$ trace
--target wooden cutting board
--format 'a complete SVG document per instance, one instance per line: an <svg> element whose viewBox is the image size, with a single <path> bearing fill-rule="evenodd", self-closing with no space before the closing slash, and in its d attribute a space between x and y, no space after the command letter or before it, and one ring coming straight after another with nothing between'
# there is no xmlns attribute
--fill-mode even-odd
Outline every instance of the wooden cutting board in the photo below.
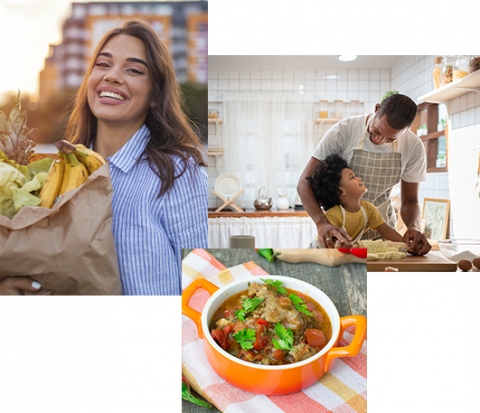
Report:
<svg viewBox="0 0 480 413"><path fill-rule="evenodd" d="M407 272L455 272L457 269L457 264L450 261L442 257L430 254L423 256L414 256L407 254L407 258L396 260L387 260L367 261L367 272L384 272L386 267L392 267L396 268L400 271Z"/></svg>

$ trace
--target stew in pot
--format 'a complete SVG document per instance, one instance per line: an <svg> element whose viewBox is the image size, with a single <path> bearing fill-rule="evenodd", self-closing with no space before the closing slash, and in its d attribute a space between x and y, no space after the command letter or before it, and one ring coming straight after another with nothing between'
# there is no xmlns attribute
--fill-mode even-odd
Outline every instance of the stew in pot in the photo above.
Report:
<svg viewBox="0 0 480 413"><path fill-rule="evenodd" d="M230 354L243 360L258 364L269 365L283 365L302 361L321 351L332 337L332 329L330 320L324 309L312 299L305 294L283 287L282 281L267 279L260 279L265 283L260 284L256 282L250 283L248 289L232 296L217 309L212 318L210 325L210 331L213 338L222 348Z"/></svg>

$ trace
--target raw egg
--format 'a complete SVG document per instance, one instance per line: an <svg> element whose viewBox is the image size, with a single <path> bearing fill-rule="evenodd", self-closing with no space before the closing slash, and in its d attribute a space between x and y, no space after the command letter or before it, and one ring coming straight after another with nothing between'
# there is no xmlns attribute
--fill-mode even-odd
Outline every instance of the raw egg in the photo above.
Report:
<svg viewBox="0 0 480 413"><path fill-rule="evenodd" d="M472 268L472 264L469 260L463 259L458 263L459 268L463 271L468 271Z"/></svg>

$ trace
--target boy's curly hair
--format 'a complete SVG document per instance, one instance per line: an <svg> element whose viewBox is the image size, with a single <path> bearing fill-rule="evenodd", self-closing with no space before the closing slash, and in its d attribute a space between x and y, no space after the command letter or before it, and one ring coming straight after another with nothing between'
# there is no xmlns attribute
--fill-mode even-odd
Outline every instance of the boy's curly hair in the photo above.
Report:
<svg viewBox="0 0 480 413"><path fill-rule="evenodd" d="M339 189L342 176L341 175L342 170L349 167L347 161L338 154L334 154L328 156L315 167L312 175L306 178L309 181L316 199L320 206L322 206L325 211L335 206L340 204L339 196L341 195L341 190Z"/></svg>

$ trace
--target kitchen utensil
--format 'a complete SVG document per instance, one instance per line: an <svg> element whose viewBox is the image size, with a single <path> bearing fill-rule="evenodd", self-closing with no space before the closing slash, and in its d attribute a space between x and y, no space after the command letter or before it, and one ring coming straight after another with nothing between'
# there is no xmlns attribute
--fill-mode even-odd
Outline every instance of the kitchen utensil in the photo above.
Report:
<svg viewBox="0 0 480 413"><path fill-rule="evenodd" d="M231 235L229 238L229 248L231 249L244 248L251 248L251 249L255 248L255 237L250 235Z"/></svg>
<svg viewBox="0 0 480 413"><path fill-rule="evenodd" d="M217 374L232 385L251 392L265 394L284 394L299 391L314 383L333 367L334 359L340 357L352 357L358 354L365 338L367 323L366 317L355 315L340 318L335 306L325 293L312 285L297 279L283 276L269 275L270 279L282 281L284 286L306 294L319 303L327 313L332 323L332 337L323 350L312 357L298 363L279 366L259 365L241 360L232 356L223 350L212 338L209 331L210 320L217 308L227 299L233 295L247 289L249 283L256 281L261 282L258 277L251 277L233 282L220 289L213 284L204 279L196 279L187 287L182 295L182 313L194 321L197 326L199 337L203 339L203 345L208 361ZM201 314L189 306L189 301L193 294L200 288L205 289L211 295ZM350 345L346 347L335 347L343 334L345 327L356 325L355 333Z"/></svg>
<svg viewBox="0 0 480 413"><path fill-rule="evenodd" d="M288 210L289 208L289 202L287 196L287 194L282 194L278 196L280 197L279 198L276 203L276 206L278 210Z"/></svg>
<svg viewBox="0 0 480 413"><path fill-rule="evenodd" d="M224 203L221 207L217 208L215 212L219 212L220 211L227 206L231 206L235 211L240 212L244 211L233 202L240 194L244 192L242 188L242 184L239 177L232 173L225 173L219 176L218 176L215 182L215 190L211 192L224 201Z"/></svg>
<svg viewBox="0 0 480 413"><path fill-rule="evenodd" d="M341 252L336 249L273 249L273 253L282 252L276 258L282 261L292 263L310 262L334 267L337 266L348 263L361 263L366 264L367 260L354 256L354 255Z"/></svg>
<svg viewBox="0 0 480 413"><path fill-rule="evenodd" d="M447 240L442 240L438 241L439 246L442 253L446 258L458 264L462 259L466 259L472 261L476 258L480 258L480 240L466 239L451 239Z"/></svg>
<svg viewBox="0 0 480 413"><path fill-rule="evenodd" d="M258 210L269 210L272 206L273 205L272 198L268 198L268 193L266 189L267 188L260 188L258 193L258 197L254 202L254 207Z"/></svg>
<svg viewBox="0 0 480 413"><path fill-rule="evenodd" d="M242 190L242 183L239 177L232 173L224 173L217 177L215 184L215 191L219 194L226 198L230 198Z"/></svg>

